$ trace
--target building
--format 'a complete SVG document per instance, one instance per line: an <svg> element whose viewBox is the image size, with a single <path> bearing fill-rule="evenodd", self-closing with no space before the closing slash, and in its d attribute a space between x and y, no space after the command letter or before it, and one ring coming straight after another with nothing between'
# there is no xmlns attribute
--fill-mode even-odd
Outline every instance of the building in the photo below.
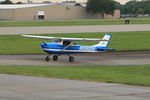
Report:
<svg viewBox="0 0 150 100"><path fill-rule="evenodd" d="M64 4L20 4L16 5L0 5L0 19L15 20L36 20L40 19L51 20L61 20L78 19L98 19L101 17L97 14L94 14L87 12L85 7L81 6L76 6L69 4L70 5ZM105 15L105 18L119 18L120 16L120 10L115 10L115 12L114 16L109 15Z"/></svg>

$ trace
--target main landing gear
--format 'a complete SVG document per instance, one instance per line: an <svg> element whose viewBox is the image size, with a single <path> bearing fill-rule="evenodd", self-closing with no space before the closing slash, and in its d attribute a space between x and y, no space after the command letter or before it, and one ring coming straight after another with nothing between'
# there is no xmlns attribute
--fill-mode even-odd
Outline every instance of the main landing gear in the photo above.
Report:
<svg viewBox="0 0 150 100"><path fill-rule="evenodd" d="M68 54L69 58L69 62L74 62L74 57L69 55ZM53 61L57 61L59 56L61 55L54 55L53 57ZM50 55L48 55L45 59L47 62L50 61Z"/></svg>

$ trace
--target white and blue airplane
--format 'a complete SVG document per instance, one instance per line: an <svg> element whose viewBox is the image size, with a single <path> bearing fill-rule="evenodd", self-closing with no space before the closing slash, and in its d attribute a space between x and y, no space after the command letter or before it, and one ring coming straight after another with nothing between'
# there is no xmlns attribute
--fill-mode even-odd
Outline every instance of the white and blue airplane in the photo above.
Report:
<svg viewBox="0 0 150 100"><path fill-rule="evenodd" d="M50 39L54 41L52 42L48 42L50 43L46 42L41 44L40 45L44 52L48 53L48 55L45 59L46 61L50 61L50 55L54 54L53 59L55 61L57 61L59 56L65 54L69 56L69 61L72 62L74 61L74 57L72 56L70 56L70 54L83 53L94 53L108 51L108 50L110 51L115 49L107 49L108 46L112 37L112 34L105 34L105 36L101 39L84 38L70 38L54 37L41 36L25 35L21 35L24 37L36 38L45 39ZM90 46L80 45L79 45L75 43L77 41L99 41L99 43L95 45Z"/></svg>

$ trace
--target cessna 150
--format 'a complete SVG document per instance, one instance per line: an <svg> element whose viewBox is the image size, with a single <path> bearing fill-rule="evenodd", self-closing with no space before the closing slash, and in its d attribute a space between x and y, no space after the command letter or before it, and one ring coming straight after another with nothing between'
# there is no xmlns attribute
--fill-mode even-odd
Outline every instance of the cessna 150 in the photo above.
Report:
<svg viewBox="0 0 150 100"><path fill-rule="evenodd" d="M103 52L109 50L115 50L113 49L107 49L108 46L112 36L112 34L105 34L105 36L101 39L84 38L70 38L54 37L41 36L25 35L21 35L24 37L36 38L43 39L50 39L55 41L53 42L48 42L50 43L46 42L41 44L40 45L44 52L48 53L48 55L45 59L46 61L50 61L50 55L54 54L53 59L55 61L57 61L59 56L65 54L69 56L69 61L72 62L74 61L74 57L72 56L70 56L70 54L81 53L90 53ZM99 43L95 45L90 46L80 45L79 45L75 43L77 41L99 41Z"/></svg>

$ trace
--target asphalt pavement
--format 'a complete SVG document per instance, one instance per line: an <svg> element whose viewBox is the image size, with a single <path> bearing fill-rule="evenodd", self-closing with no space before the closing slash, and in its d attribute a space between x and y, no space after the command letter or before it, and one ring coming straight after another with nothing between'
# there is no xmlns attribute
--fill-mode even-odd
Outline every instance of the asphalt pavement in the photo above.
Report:
<svg viewBox="0 0 150 100"><path fill-rule="evenodd" d="M94 32L119 32L136 31L150 31L150 24L146 24L144 25L94 25L90 26L92 25L82 26L49 26L33 27L0 27L0 35L5 35L12 34L10 35L17 34L38 34L55 33L77 33Z"/></svg>
<svg viewBox="0 0 150 100"><path fill-rule="evenodd" d="M150 96L150 87L134 86L125 85L121 84L101 83L92 82L80 81L71 80L61 79L55 79L43 78L24 76L14 75L0 74L0 100L149 100Z"/></svg>
<svg viewBox="0 0 150 100"><path fill-rule="evenodd" d="M103 53L87 54L83 54L73 55L75 59L75 62L69 62L69 57L65 55L60 56L58 59L58 61L53 61L52 59L53 55L49 57L51 57L51 61L47 62L45 61L45 57L48 55L0 55L0 65L22 65L45 66L87 66L108 65L141 65L150 64L150 51L141 51L137 52L119 52Z"/></svg>

